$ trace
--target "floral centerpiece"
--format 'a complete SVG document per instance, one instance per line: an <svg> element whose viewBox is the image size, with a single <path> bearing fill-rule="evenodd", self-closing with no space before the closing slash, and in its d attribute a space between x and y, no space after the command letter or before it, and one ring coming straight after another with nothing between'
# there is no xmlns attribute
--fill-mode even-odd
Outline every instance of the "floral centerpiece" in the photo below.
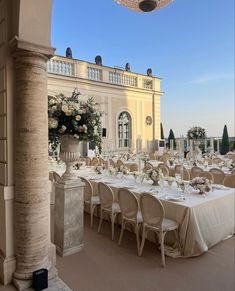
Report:
<svg viewBox="0 0 235 291"><path fill-rule="evenodd" d="M118 169L116 167L110 166L108 170L108 171L111 177L112 176L116 176L118 173Z"/></svg>
<svg viewBox="0 0 235 291"><path fill-rule="evenodd" d="M211 191L212 187L211 183L207 178L203 177L196 177L193 179L192 180L190 184L194 189L199 190L199 194L205 194L207 192Z"/></svg>
<svg viewBox="0 0 235 291"><path fill-rule="evenodd" d="M120 173L121 172L125 175L129 175L130 171L128 167L121 165L119 171L120 169Z"/></svg>
<svg viewBox="0 0 235 291"><path fill-rule="evenodd" d="M192 127L192 128L188 130L187 134L187 138L190 139L195 139L193 140L197 139L195 140L201 139L201 140L206 138L206 132L204 128L197 126L196 126Z"/></svg>
<svg viewBox="0 0 235 291"><path fill-rule="evenodd" d="M66 135L70 135L75 139L79 141L92 141L101 151L101 122L100 118L102 114L99 109L98 104L94 102L93 98L88 98L87 102L80 98L80 93L75 89L71 97L67 97L62 94L60 94L55 97L49 96L48 101L48 109L49 137L49 141L52 145L52 148L56 148L59 143L62 136Z"/></svg>
<svg viewBox="0 0 235 291"><path fill-rule="evenodd" d="M180 179L176 179L177 186L183 191L181 192L184 192L186 187L185 182L184 180Z"/></svg>
<svg viewBox="0 0 235 291"><path fill-rule="evenodd" d="M102 172L104 169L105 168L104 165L99 164L95 166L94 169L97 174L102 174Z"/></svg>
<svg viewBox="0 0 235 291"><path fill-rule="evenodd" d="M159 168L153 168L149 170L146 173L148 177L149 178L153 181L153 185L159 185L159 181L162 177L163 179L163 174L161 169Z"/></svg>

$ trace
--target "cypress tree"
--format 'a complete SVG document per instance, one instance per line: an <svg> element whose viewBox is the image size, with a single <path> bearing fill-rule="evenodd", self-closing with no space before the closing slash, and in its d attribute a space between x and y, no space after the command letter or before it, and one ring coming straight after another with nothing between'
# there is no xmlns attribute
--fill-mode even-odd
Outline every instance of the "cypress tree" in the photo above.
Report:
<svg viewBox="0 0 235 291"><path fill-rule="evenodd" d="M163 127L162 123L160 123L161 133L161 139L164 139L164 134Z"/></svg>
<svg viewBox="0 0 235 291"><path fill-rule="evenodd" d="M170 140L174 140L174 150L176 147L176 145L174 133L172 129L170 129L169 134L168 141L168 145L170 149Z"/></svg>
<svg viewBox="0 0 235 291"><path fill-rule="evenodd" d="M229 153L229 139L228 134L227 127L225 124L224 126L222 138L222 142L220 151L222 155L225 155L228 151Z"/></svg>

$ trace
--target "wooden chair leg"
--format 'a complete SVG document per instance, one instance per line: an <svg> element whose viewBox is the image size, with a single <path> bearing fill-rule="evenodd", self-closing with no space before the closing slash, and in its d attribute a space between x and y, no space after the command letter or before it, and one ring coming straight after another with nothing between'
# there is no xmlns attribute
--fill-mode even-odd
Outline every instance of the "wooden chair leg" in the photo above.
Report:
<svg viewBox="0 0 235 291"><path fill-rule="evenodd" d="M142 235L142 239L141 246L139 252L139 256L143 255L142 254L145 242L146 230L144 225L143 228Z"/></svg>
<svg viewBox="0 0 235 291"><path fill-rule="evenodd" d="M112 213L110 219L111 217L111 222L112 236L112 240L114 240L114 225L115 217Z"/></svg>
<svg viewBox="0 0 235 291"><path fill-rule="evenodd" d="M135 228L137 243L137 254L139 254L140 248L140 244L139 231L139 227L137 222Z"/></svg>
<svg viewBox="0 0 235 291"><path fill-rule="evenodd" d="M100 220L98 228L98 233L99 233L101 228L103 217L103 211L101 208L100 219Z"/></svg>
<svg viewBox="0 0 235 291"><path fill-rule="evenodd" d="M164 246L164 234L161 230L159 235L160 241L161 251L162 265L164 268L165 266L165 261Z"/></svg>
<svg viewBox="0 0 235 291"><path fill-rule="evenodd" d="M125 226L124 218L123 220L122 218L121 231L118 243L120 245L122 240Z"/></svg>
<svg viewBox="0 0 235 291"><path fill-rule="evenodd" d="M93 223L93 206L91 203L90 208L90 226L92 229Z"/></svg>

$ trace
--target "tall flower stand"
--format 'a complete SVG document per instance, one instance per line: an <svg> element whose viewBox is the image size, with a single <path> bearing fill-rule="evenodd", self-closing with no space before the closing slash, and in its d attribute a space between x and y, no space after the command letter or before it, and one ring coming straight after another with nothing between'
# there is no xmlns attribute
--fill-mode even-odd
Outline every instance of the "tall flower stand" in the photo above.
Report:
<svg viewBox="0 0 235 291"><path fill-rule="evenodd" d="M57 252L60 256L64 256L68 255L73 254L79 251L83 248L83 231L84 227L83 223L84 211L84 193L84 184L78 179L71 182L67 183L63 181L55 183L55 218L54 241L56 248Z"/></svg>
<svg viewBox="0 0 235 291"><path fill-rule="evenodd" d="M55 183L55 221L54 238L54 242L56 246L57 252L60 256L64 256L68 255L73 254L79 251L83 248L83 231L84 227L83 223L84 211L84 183L71 172L71 168L73 163L78 160L79 156L78 148L72 146L73 141L72 139L69 148L64 143L62 146L60 155L61 159L65 161L67 168L65 173L60 180ZM66 138L66 142L68 142L70 138ZM67 153L67 149L69 150Z"/></svg>

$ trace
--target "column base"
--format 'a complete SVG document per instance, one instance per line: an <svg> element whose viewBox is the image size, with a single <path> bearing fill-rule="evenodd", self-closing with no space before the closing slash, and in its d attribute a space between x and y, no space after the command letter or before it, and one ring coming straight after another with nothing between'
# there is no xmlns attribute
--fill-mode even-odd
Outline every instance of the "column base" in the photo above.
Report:
<svg viewBox="0 0 235 291"><path fill-rule="evenodd" d="M84 246L84 244L81 244L81 245L74 247L73 247L67 249L61 248L58 246L56 247L56 251L58 255L62 257L74 254L82 250Z"/></svg>
<svg viewBox="0 0 235 291"><path fill-rule="evenodd" d="M72 291L71 287L70 289L57 275L57 277L48 281L48 288L46 289L43 290L45 291L59 291L57 290L64 291ZM22 282L20 282L20 287L25 289L21 289L20 289L17 287L16 286L17 290L22 291L33 291L35 290L30 287L27 287L25 288L24 287L22 283L21 285Z"/></svg>
<svg viewBox="0 0 235 291"><path fill-rule="evenodd" d="M5 257L0 253L0 282L4 284L2 285L6 285L8 284L12 281L12 277L16 267L16 260L15 256Z"/></svg>
<svg viewBox="0 0 235 291"><path fill-rule="evenodd" d="M14 278L13 278L12 282L18 291L30 290L34 290L31 288L32 284L32 280L22 280ZM48 285L49 287L51 283L49 282L54 282L54 279L55 281L57 277L58 279L58 273L57 269L53 266L48 272ZM48 290L50 289L46 289L44 290ZM53 289L53 290L57 290L56 289ZM57 289L58 290L60 290L61 289ZM66 288L65 290L67 290Z"/></svg>

